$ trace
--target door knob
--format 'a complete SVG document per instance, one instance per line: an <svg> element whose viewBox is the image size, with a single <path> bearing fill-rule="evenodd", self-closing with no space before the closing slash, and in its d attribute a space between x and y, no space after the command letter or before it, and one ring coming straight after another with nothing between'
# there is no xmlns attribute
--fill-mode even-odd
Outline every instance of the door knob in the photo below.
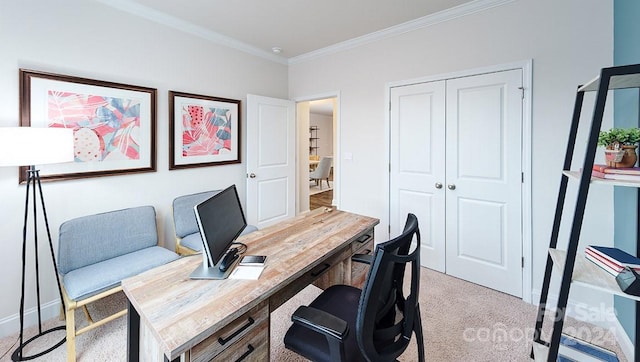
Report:
<svg viewBox="0 0 640 362"><path fill-rule="evenodd" d="M455 190L456 188L455 184L450 184L446 186L449 188L447 189L451 190Z"/></svg>
<svg viewBox="0 0 640 362"><path fill-rule="evenodd" d="M254 178L257 176L253 173L251 173L250 175L249 173L249 178Z"/></svg>
<svg viewBox="0 0 640 362"><path fill-rule="evenodd" d="M436 182L435 184L435 188L437 189L441 189L443 186L443 184L439 182Z"/></svg>

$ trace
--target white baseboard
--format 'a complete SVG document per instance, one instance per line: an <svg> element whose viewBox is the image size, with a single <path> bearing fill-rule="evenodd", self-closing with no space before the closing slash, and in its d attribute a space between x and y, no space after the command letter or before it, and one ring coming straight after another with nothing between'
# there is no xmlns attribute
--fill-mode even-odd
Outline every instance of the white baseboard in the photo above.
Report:
<svg viewBox="0 0 640 362"><path fill-rule="evenodd" d="M20 317L18 312L16 314L0 319L0 338L19 333L20 329ZM41 307L41 319L43 323L48 320L59 317L61 304L59 300L55 300L44 304ZM37 308L34 307L25 311L24 324L24 329L38 324L38 317ZM16 305L17 309L19 309L19 305Z"/></svg>
<svg viewBox="0 0 640 362"><path fill-rule="evenodd" d="M635 349L634 344L613 312L613 307L610 312L605 310L605 308L599 308L598 312L607 313L605 315L592 322L590 322L612 332L615 337L617 342L628 361L635 361L634 357ZM571 317L578 320L584 320L585 312L584 303L572 303L570 298L567 307L567 316ZM548 295L547 301L548 311L555 311L555 307L557 304L558 295ZM541 290L532 290L532 296L536 306L539 304Z"/></svg>

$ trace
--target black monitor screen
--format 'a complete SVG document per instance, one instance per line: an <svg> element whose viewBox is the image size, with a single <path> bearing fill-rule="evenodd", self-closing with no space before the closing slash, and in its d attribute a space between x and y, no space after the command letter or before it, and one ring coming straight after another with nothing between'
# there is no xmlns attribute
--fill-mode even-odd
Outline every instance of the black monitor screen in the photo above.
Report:
<svg viewBox="0 0 640 362"><path fill-rule="evenodd" d="M239 236L246 226L246 220L239 199L235 185L229 187L197 205L194 208L201 236L203 240L204 251L208 260L209 267L213 267L220 261L235 239Z"/></svg>

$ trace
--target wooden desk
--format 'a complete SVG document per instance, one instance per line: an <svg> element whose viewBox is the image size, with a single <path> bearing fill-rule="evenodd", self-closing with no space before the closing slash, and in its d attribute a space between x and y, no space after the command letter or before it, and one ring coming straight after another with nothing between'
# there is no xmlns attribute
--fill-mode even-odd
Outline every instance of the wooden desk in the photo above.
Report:
<svg viewBox="0 0 640 362"><path fill-rule="evenodd" d="M202 261L201 255L186 257L123 281L123 289L129 300L128 327L128 354L131 361L139 360L147 361L174 360L184 355L186 361L235 360L245 355L248 360L269 360L269 313L312 282L322 288L339 283L361 286L366 277L367 267L350 261L351 255L373 250L374 226L380 223L377 219L336 210L327 213L322 207L311 212L244 236L238 240L248 245L247 254L268 255L267 261L259 280L190 280L189 275Z"/></svg>

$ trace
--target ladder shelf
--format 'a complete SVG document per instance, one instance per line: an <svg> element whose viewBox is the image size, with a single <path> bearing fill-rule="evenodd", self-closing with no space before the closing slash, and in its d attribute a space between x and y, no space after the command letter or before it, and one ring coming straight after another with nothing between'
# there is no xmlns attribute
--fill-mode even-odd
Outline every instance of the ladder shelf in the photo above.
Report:
<svg viewBox="0 0 640 362"><path fill-rule="evenodd" d="M609 89L640 88L640 64L602 68L599 76L578 88L574 108L562 173L548 252L533 340L531 356L535 361L556 362L561 347L560 343L571 283L575 283L629 298L636 301L636 330L635 357L640 358L640 322L640 298L623 293L617 284L614 277L577 253L581 229L590 185L607 185L611 186L640 187L640 181L615 180L595 178L591 177L599 133L601 128L605 105ZM589 172L569 171L571 168L585 92L596 92L596 96L586 150L581 169ZM552 275L555 271L561 275L560 287L550 340L544 341L541 334L547 308L547 301ZM572 220L563 220L563 213L569 180L579 183ZM566 250L560 250L557 245L561 223L571 221L570 231ZM637 241L636 255L640 255L640 241Z"/></svg>

